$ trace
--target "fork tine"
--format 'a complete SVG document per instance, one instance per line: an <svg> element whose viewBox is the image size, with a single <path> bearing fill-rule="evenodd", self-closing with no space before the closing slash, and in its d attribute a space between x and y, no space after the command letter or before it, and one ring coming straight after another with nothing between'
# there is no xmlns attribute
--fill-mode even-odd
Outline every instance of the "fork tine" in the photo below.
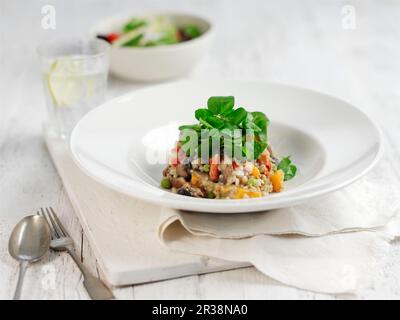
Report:
<svg viewBox="0 0 400 320"><path fill-rule="evenodd" d="M43 209L43 213L52 227L54 231L54 234L56 238L60 238L61 236L61 234L55 222L52 217L47 208L46 207L46 212L45 214Z"/></svg>
<svg viewBox="0 0 400 320"><path fill-rule="evenodd" d="M50 207L49 208L57 224L63 233L65 237L69 237L69 234L68 233L64 227L62 223L59 219L57 215L53 209L54 208Z"/></svg>
<svg viewBox="0 0 400 320"><path fill-rule="evenodd" d="M53 225L53 226L56 231L58 239L59 238L64 237L63 233L60 228L57 224L52 213L50 212L49 208L46 208L46 213L50 220Z"/></svg>
<svg viewBox="0 0 400 320"><path fill-rule="evenodd" d="M46 215L43 208L40 208L40 212L39 214L43 217L44 217L50 229L51 233L51 238L53 239L58 238L57 233L56 235L56 230L55 230L53 225L49 220L49 219Z"/></svg>

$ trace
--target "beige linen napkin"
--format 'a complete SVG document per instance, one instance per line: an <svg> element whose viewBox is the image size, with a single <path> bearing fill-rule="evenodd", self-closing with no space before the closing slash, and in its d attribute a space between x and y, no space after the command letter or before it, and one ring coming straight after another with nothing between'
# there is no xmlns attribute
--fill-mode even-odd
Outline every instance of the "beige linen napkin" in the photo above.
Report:
<svg viewBox="0 0 400 320"><path fill-rule="evenodd" d="M358 289L369 285L377 269L378 264L390 248L389 241L400 234L400 187L392 177L388 162L384 162L366 177L351 186L327 196L294 207L258 213L228 214L216 214L192 213L168 209L162 211L159 229L159 237L162 243L172 250L193 254L203 255L232 261L249 262L265 274L283 283L305 289L327 293L354 293Z"/></svg>

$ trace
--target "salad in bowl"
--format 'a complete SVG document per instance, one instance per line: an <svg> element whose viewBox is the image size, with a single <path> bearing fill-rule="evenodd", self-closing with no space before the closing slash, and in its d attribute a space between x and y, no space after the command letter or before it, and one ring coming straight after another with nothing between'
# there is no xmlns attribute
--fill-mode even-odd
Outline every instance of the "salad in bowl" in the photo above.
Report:
<svg viewBox="0 0 400 320"><path fill-rule="evenodd" d="M110 43L111 49L110 70L113 75L129 80L144 82L156 82L179 77L191 71L207 53L211 45L214 32L211 22L207 19L196 15L182 13L151 12L140 14L133 14L111 17L97 24L92 30L93 35Z"/></svg>
<svg viewBox="0 0 400 320"><path fill-rule="evenodd" d="M284 187L284 182L293 178L296 174L297 169L288 156L280 158L274 153L268 142L268 131L269 120L263 112L247 110L243 107L235 108L234 96L213 96L208 99L207 108L200 108L195 111L195 117L198 122L194 124L183 125L179 127L180 133L179 138L175 146L171 151L168 165L163 171L163 177L161 181L161 187L181 195L201 198L222 199L238 199L262 197L274 192L281 192Z"/></svg>
<svg viewBox="0 0 400 320"><path fill-rule="evenodd" d="M175 44L191 40L201 36L202 33L197 25L189 23L178 26L169 16L163 15L157 15L153 16L133 17L128 20L121 26L107 33L97 34L97 37L108 42L114 46L125 47L150 47Z"/></svg>

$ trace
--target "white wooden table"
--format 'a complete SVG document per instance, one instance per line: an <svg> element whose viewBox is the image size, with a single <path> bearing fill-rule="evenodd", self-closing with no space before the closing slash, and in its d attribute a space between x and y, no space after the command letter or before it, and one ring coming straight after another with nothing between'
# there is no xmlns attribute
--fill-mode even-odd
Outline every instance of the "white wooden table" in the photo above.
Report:
<svg viewBox="0 0 400 320"><path fill-rule="evenodd" d="M25 215L35 212L39 207L52 205L57 208L74 237L83 261L96 273L97 265L47 152L41 134L41 124L46 115L35 48L42 40L65 35L79 35L86 32L96 21L114 13L142 10L178 10L195 12L213 18L218 34L215 44L208 57L189 78L202 78L261 79L299 85L335 95L359 106L374 118L383 130L386 146L385 161L389 161L400 184L400 96L399 85L400 63L400 1L330 1L318 0L296 1L229 0L177 1L107 1L103 0L45 1L56 8L56 30L42 30L41 23L43 1L27 1L1 0L0 5L0 299L11 298L17 275L17 264L7 253L8 236L15 223ZM271 280L252 268L172 280L123 288L115 290L116 297L126 299L163 299L167 298L196 299L230 298L243 299L298 299L343 298L313 293L291 288ZM68 255L53 253L30 269L27 274L23 297L29 299L87 299L80 272ZM374 286L361 292L357 298L400 298L400 244L394 242L387 264L374 282ZM142 86L110 78L109 98ZM355 29L345 29L352 25L345 17L344 5L353 5L355 10Z"/></svg>

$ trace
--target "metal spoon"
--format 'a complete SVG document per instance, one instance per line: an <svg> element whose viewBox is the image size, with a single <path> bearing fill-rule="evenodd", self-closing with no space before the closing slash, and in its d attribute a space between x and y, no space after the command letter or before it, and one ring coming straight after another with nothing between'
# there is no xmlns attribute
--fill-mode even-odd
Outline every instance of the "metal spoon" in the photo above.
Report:
<svg viewBox="0 0 400 320"><path fill-rule="evenodd" d="M22 285L26 269L30 263L40 260L49 249L51 238L49 226L43 217L36 215L32 215L24 218L15 226L10 236L8 248L11 256L20 262L19 268L20 267L18 279L13 299L20 299Z"/></svg>

